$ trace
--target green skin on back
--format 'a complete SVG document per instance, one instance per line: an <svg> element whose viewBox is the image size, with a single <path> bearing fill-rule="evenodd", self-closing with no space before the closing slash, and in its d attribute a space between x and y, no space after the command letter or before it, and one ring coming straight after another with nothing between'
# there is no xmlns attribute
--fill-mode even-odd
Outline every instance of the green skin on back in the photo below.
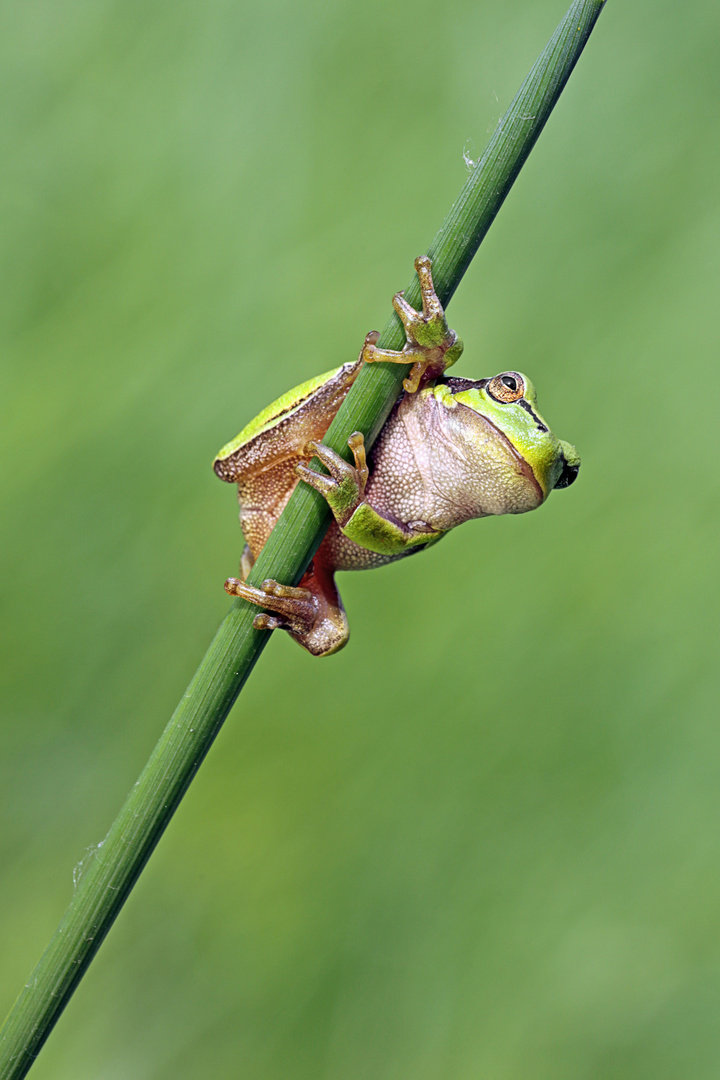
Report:
<svg viewBox="0 0 720 1080"><path fill-rule="evenodd" d="M240 448L258 438L264 433L276 427L280 420L290 417L322 387L332 380L341 369L336 368L310 379L288 391L261 411L234 439L223 447L216 456L216 461L222 461L231 458Z"/></svg>
<svg viewBox="0 0 720 1080"><path fill-rule="evenodd" d="M254 624L267 629L283 628L314 655L329 655L345 645L350 631L333 577L337 569L364 569L393 561L438 541L448 530L470 518L532 510L541 504L555 487L570 486L581 464L575 448L555 437L537 409L535 388L525 376L515 371L476 381L444 377L444 370L459 357L463 345L449 328L432 286L429 260L416 260L423 296L423 312L415 312L398 293L393 302L406 328L407 344L399 354L376 348L377 335L368 335L359 359L301 384L268 406L219 452L213 467L220 478L238 484L241 523L246 542L240 578L229 578L225 589L265 609ZM244 580L299 479L314 486L327 500L335 519L298 589L267 581L258 589ZM413 363L405 388L366 461L362 435L355 433L349 441L354 457L353 466L321 443L323 437L364 362ZM320 458L328 473L308 468L312 456Z"/></svg>

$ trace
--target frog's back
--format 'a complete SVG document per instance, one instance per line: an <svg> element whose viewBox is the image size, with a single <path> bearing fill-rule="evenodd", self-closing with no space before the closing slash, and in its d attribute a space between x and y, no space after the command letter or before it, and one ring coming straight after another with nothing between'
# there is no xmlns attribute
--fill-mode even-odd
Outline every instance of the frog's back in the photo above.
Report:
<svg viewBox="0 0 720 1080"><path fill-rule="evenodd" d="M306 446L310 440L321 441L362 366L362 361L358 360L316 377L289 391L266 408L220 451L213 464L214 471L221 479L238 484L241 527L252 556L256 558L298 481L294 466L303 458L307 459Z"/></svg>
<svg viewBox="0 0 720 1080"><path fill-rule="evenodd" d="M362 366L362 362L358 360L322 374L292 389L262 410L234 439L220 450L213 464L214 471L222 479L229 482L242 482L284 461L301 459L308 441L322 439Z"/></svg>

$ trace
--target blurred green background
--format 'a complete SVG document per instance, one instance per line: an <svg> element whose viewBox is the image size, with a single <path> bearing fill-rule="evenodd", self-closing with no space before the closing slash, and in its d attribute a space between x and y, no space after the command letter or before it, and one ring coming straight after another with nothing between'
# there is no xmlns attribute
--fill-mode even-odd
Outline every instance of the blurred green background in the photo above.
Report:
<svg viewBox="0 0 720 1080"><path fill-rule="evenodd" d="M353 633L344 653L319 662L276 633L145 874L34 1068L35 1080L446 1080L710 1080L720 1075L720 794L717 436L720 252L720 11L716 3L609 2L568 89L449 310L467 348L456 374L478 377L516 366L531 375L552 428L582 451L580 482L533 515L468 523L419 559L339 579ZM564 11L563 0L332 3L33 0L1 7L2 259L2 710L0 769L0 1012L8 1009L71 899L73 869L107 831L229 604L221 586L242 549L233 490L212 476L211 458L263 405L294 384L356 355L366 330L385 325L392 292L407 282L413 257L426 248L467 174L462 151L475 158Z"/></svg>

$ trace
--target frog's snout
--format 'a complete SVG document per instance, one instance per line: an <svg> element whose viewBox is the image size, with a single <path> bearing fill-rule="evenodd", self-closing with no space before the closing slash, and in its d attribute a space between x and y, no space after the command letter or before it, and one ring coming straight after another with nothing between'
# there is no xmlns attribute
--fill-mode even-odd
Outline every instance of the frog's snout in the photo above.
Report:
<svg viewBox="0 0 720 1080"><path fill-rule="evenodd" d="M555 485L556 489L569 487L576 480L581 463L580 458L575 447L561 439L560 444L560 458L562 465L562 471Z"/></svg>

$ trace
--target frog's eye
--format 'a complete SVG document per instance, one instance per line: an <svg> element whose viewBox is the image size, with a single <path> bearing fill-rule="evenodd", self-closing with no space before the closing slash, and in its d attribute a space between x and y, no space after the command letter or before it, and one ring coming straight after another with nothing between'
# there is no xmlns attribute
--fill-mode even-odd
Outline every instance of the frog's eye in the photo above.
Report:
<svg viewBox="0 0 720 1080"><path fill-rule="evenodd" d="M497 401L501 403L514 403L523 397L525 388L523 379L517 372L506 372L496 376L487 384L487 392Z"/></svg>

